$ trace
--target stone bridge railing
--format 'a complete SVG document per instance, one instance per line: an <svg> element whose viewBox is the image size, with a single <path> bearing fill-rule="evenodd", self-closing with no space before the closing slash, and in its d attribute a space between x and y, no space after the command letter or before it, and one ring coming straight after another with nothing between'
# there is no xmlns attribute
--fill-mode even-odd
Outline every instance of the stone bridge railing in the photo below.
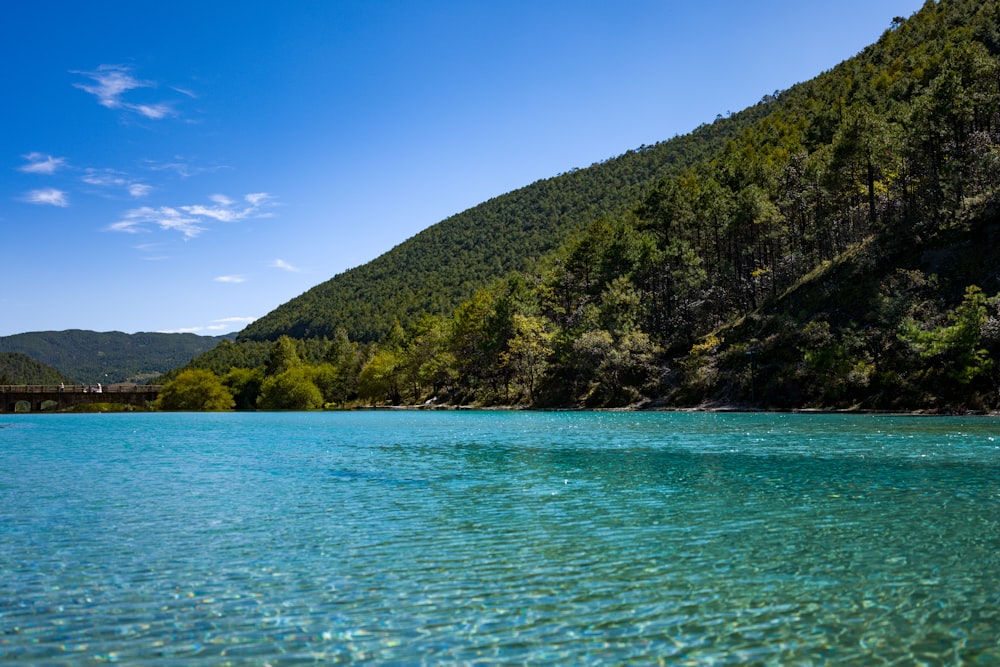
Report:
<svg viewBox="0 0 1000 667"><path fill-rule="evenodd" d="M125 383L105 386L99 384L91 385L0 385L0 412L33 412L58 411L77 406L98 403L110 403L141 407L156 399L161 389L161 385L138 385Z"/></svg>

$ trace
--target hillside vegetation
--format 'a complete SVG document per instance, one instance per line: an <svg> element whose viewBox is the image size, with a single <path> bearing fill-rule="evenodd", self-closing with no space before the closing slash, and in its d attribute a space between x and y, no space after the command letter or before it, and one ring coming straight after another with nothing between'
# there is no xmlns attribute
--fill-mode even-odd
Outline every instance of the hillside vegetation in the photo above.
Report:
<svg viewBox="0 0 1000 667"><path fill-rule="evenodd" d="M593 219L629 209L661 179L721 148L725 142L768 110L764 103L697 129L694 133L666 142L629 151L613 159L538 182L490 200L432 226L369 263L347 271L311 289L247 326L238 336L239 341L276 340L281 334L297 338L330 338L342 327L354 341L371 342L382 339L396 323L411 326L424 314L446 316L478 290L515 271L526 270L534 261L558 248L564 240L583 229Z"/></svg>
<svg viewBox="0 0 1000 667"><path fill-rule="evenodd" d="M72 382L72 380L50 366L35 360L25 354L10 352L0 352L0 385L53 385Z"/></svg>
<svg viewBox="0 0 1000 667"><path fill-rule="evenodd" d="M1000 241L1000 2L930 0L912 18L896 18L877 43L829 71L689 135L517 190L433 227L371 263L335 278L283 306L190 366L210 369L237 395L237 407L316 407L324 404L437 402L568 407L733 405L778 408L997 409L998 395Z"/></svg>
<svg viewBox="0 0 1000 667"><path fill-rule="evenodd" d="M66 377L66 381L86 384L126 382L145 382L185 363L214 347L227 337L209 337L190 334L99 332L80 330L66 330L23 333L0 338L0 352L16 352L55 368Z"/></svg>

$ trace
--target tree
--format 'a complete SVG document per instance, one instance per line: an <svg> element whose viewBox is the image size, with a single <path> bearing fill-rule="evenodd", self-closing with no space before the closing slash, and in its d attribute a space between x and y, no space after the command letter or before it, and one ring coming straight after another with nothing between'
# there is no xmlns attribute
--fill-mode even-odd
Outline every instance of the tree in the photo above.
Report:
<svg viewBox="0 0 1000 667"><path fill-rule="evenodd" d="M622 333L599 368L599 373L610 404L627 404L635 402L641 398L643 388L649 381L655 370L654 359L658 349L646 333L636 330Z"/></svg>
<svg viewBox="0 0 1000 667"><path fill-rule="evenodd" d="M451 351L456 361L457 373L470 390L477 391L485 383L497 392L499 383L499 355L506 346L505 321L510 314L509 301L503 301L487 290L479 290L474 297L457 308L453 317L451 329Z"/></svg>
<svg viewBox="0 0 1000 667"><path fill-rule="evenodd" d="M215 374L207 370L195 369L181 372L175 379L164 385L155 403L156 409L172 411L218 411L232 409L235 404L232 394Z"/></svg>
<svg viewBox="0 0 1000 667"><path fill-rule="evenodd" d="M948 323L928 331L921 330L911 321L908 336L924 358L936 360L935 368L945 371L948 377L962 385L967 385L979 376L987 372L993 364L987 350L981 347L982 329L989 316L988 308L989 300L978 286L972 285L967 287L963 301L948 318Z"/></svg>
<svg viewBox="0 0 1000 667"><path fill-rule="evenodd" d="M327 362L323 362L311 369L313 383L319 388L325 403L343 403L344 390L341 375L338 369L334 365Z"/></svg>
<svg viewBox="0 0 1000 667"><path fill-rule="evenodd" d="M333 377L317 381L327 401L343 405L357 395L357 381L363 362L363 356L359 350L358 345L350 340L344 328L338 327L331 342L324 360L333 367Z"/></svg>
<svg viewBox="0 0 1000 667"><path fill-rule="evenodd" d="M553 333L546 331L546 323L543 318L526 316L516 312L512 317L514 333L508 344L507 350L500 355L501 364L510 369L514 380L526 390L529 403L533 403L535 398L535 387L548 366L548 361L553 352L551 344Z"/></svg>
<svg viewBox="0 0 1000 667"><path fill-rule="evenodd" d="M234 367L223 377L223 382L230 391L234 399L236 410L253 410L256 406L262 383L264 378L262 370L256 369Z"/></svg>
<svg viewBox="0 0 1000 667"><path fill-rule="evenodd" d="M423 315L406 334L406 340L401 353L401 371L414 403L420 399L426 390L435 393L452 380L451 369L453 358L446 350L448 339L448 322L443 318Z"/></svg>
<svg viewBox="0 0 1000 667"><path fill-rule="evenodd" d="M401 399L399 384L400 376L400 357L395 351L387 349L379 349L362 369L358 381L358 395L374 404L386 401L394 404L399 403Z"/></svg>
<svg viewBox="0 0 1000 667"><path fill-rule="evenodd" d="M323 396L319 389L312 380L312 372L310 368L300 365L289 369L281 373L265 378L261 388L261 393L258 399L258 406L263 409L278 410L304 410L317 409L323 407Z"/></svg>
<svg viewBox="0 0 1000 667"><path fill-rule="evenodd" d="M282 335L272 345L265 367L265 375L270 376L275 376L288 370L302 363L294 340L288 336Z"/></svg>
<svg viewBox="0 0 1000 667"><path fill-rule="evenodd" d="M625 405L635 402L641 397L643 388L649 381L656 369L654 361L658 348L643 331L629 330L617 335L602 329L585 331L573 343L572 347L574 364L577 370L576 377L583 385L583 401L591 406L610 405Z"/></svg>

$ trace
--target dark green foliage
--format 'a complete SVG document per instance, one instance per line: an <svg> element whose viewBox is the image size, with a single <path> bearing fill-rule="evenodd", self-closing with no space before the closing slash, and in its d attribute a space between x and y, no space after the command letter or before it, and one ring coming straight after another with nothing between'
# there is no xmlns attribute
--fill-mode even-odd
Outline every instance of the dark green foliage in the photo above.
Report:
<svg viewBox="0 0 1000 667"><path fill-rule="evenodd" d="M56 385L62 383L74 383L71 379L62 374L57 370L24 354L13 352L0 352L0 385L30 384L35 385Z"/></svg>
<svg viewBox="0 0 1000 667"><path fill-rule="evenodd" d="M251 410L256 408L264 377L263 371L259 369L233 367L221 380L229 390L234 400L234 408L238 410Z"/></svg>
<svg viewBox="0 0 1000 667"><path fill-rule="evenodd" d="M147 382L213 348L227 338L200 336L189 334L98 332L77 330L17 334L0 338L0 352L20 352L58 369L75 383L88 384L126 382Z"/></svg>

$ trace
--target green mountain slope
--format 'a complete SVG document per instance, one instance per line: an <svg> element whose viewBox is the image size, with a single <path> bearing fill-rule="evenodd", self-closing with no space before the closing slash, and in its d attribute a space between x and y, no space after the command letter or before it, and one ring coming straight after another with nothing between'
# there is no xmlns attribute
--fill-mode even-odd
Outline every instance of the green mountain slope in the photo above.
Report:
<svg viewBox="0 0 1000 667"><path fill-rule="evenodd" d="M76 382L89 384L100 382L107 384L126 381L146 381L187 362L196 356L210 350L227 337L210 337L187 334L99 332L79 330L32 332L0 337L0 352L18 352L55 368Z"/></svg>
<svg viewBox="0 0 1000 667"><path fill-rule="evenodd" d="M282 400L292 393L304 397L300 406L430 402L585 407L637 405L973 410L1000 409L1000 221L1000 3L974 0L930 0L910 19L895 19L877 43L825 73L691 135L513 192L431 228L371 264L341 275L280 308L232 347L194 361L222 374L242 358L256 370L226 377L245 405L291 407ZM679 157L661 161L661 178L620 181L619 200L610 173L654 151ZM263 340L284 333L307 340L279 339L268 351ZM504 250L524 242L516 259ZM535 241L534 230L543 228L550 238ZM572 206L548 208L562 197Z"/></svg>
<svg viewBox="0 0 1000 667"><path fill-rule="evenodd" d="M543 378L551 404L622 404L659 395L664 404L687 406L710 402L773 407L992 408L998 405L995 358L1000 352L997 328L1000 282L995 228L1000 177L1000 4L958 0L930 1L908 21L897 20L876 44L830 71L781 95L772 112L729 142L723 150L658 187L628 216L618 217L570 245L541 279L546 288L532 297L553 335L553 356Z"/></svg>
<svg viewBox="0 0 1000 667"><path fill-rule="evenodd" d="M24 354L12 352L0 352L0 385L18 385L22 384L37 385L54 385L62 383L72 383L71 379L63 375L59 371Z"/></svg>
<svg viewBox="0 0 1000 667"><path fill-rule="evenodd" d="M526 269L538 258L550 252L593 219L629 208L661 179L722 147L733 135L768 111L764 102L741 113L701 127L690 134L663 143L634 150L607 161L544 180L490 200L432 226L369 263L344 272L298 296L246 327L238 336L238 341L273 340L284 334L297 338L329 338L341 326L353 340L368 342L381 339L397 321L406 327L423 314L447 315L474 292L513 271Z"/></svg>

